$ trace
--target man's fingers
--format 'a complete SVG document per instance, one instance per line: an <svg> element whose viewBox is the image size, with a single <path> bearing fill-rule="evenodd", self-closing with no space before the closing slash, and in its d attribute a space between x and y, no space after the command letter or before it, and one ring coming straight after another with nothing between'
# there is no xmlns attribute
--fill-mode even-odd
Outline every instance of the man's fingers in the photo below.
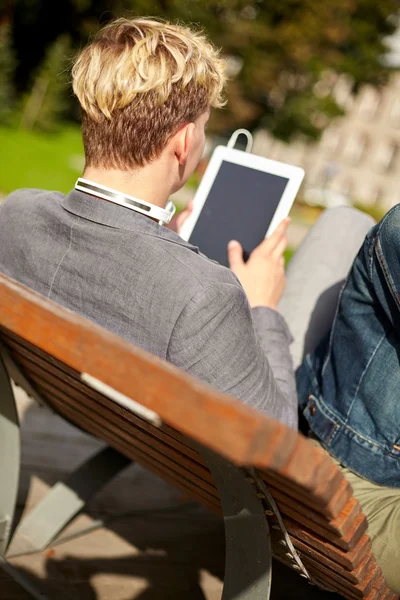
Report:
<svg viewBox="0 0 400 600"><path fill-rule="evenodd" d="M235 240L231 240L228 245L228 259L229 265L232 270L243 265L244 264L243 257L243 250L241 244Z"/></svg>
<svg viewBox="0 0 400 600"><path fill-rule="evenodd" d="M279 242L271 252L271 255L275 257L276 258L278 258L282 256L287 246L288 242L286 235L279 241Z"/></svg>
<svg viewBox="0 0 400 600"><path fill-rule="evenodd" d="M290 218L288 217L283 220L272 234L267 238L260 243L256 250L264 254L269 254L273 251L275 254L275 249L280 245L282 241L286 239L286 234L288 226L290 222Z"/></svg>
<svg viewBox="0 0 400 600"><path fill-rule="evenodd" d="M282 221L276 229L271 235L268 239L271 243L272 246L275 246L279 244L282 239L286 236L287 229L290 222L290 218L288 217Z"/></svg>

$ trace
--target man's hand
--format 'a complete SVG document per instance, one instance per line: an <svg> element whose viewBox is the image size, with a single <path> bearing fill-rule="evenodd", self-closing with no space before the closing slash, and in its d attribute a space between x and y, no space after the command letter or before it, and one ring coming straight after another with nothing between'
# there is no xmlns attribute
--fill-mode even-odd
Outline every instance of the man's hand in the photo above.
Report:
<svg viewBox="0 0 400 600"><path fill-rule="evenodd" d="M174 216L168 225L166 225L167 228L179 234L181 228L184 222L189 216L193 210L193 200L188 203L185 209L184 209L178 214Z"/></svg>
<svg viewBox="0 0 400 600"><path fill-rule="evenodd" d="M286 231L291 218L285 218L272 235L259 244L251 254L247 262L243 262L243 252L242 247L238 241L231 241L228 245L228 258L230 267L241 283L246 294L251 307L265 306L276 310L285 286L284 258L283 254L287 244Z"/></svg>

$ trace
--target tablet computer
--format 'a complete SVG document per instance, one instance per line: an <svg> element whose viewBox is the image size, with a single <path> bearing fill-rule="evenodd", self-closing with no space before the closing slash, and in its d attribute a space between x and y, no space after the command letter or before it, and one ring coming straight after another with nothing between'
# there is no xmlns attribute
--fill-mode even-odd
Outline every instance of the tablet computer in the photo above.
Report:
<svg viewBox="0 0 400 600"><path fill-rule="evenodd" d="M194 198L193 211L184 223L180 232L181 237L199 248L202 253L223 265L228 266L227 245L230 240L237 240L242 244L245 259L266 236L270 235L282 220L288 215L304 176L304 172L301 168L269 159L239 150L218 145L213 154Z"/></svg>

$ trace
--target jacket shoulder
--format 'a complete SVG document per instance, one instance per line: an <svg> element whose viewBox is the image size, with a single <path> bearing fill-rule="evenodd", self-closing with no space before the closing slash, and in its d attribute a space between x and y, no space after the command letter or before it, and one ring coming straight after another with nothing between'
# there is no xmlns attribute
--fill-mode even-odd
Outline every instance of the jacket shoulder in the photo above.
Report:
<svg viewBox="0 0 400 600"><path fill-rule="evenodd" d="M50 201L56 199L62 199L65 195L61 192L45 190L34 188L22 188L14 191L9 194L5 199L3 205L9 207L12 205L13 207L22 206L28 204L32 202L45 201Z"/></svg>

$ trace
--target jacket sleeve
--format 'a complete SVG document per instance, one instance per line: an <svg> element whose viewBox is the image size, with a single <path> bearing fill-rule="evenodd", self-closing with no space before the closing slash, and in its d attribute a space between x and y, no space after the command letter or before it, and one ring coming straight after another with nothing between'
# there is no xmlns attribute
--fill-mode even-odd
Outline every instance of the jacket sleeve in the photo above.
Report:
<svg viewBox="0 0 400 600"><path fill-rule="evenodd" d="M294 377L289 351L290 336L283 318L277 313L264 308L253 310L255 317L254 323L248 302L243 290L238 284L222 283L203 288L197 292L185 306L175 324L169 344L167 359L180 368L212 385L221 391L231 394L251 406L268 414L292 427L297 428L297 402Z"/></svg>

